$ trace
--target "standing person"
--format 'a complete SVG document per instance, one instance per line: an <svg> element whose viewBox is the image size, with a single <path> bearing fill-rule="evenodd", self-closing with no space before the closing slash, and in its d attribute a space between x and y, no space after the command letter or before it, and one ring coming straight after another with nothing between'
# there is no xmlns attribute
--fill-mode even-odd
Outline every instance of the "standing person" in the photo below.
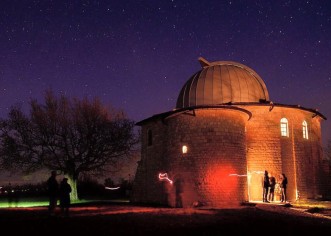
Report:
<svg viewBox="0 0 331 236"><path fill-rule="evenodd" d="M270 203L272 201L274 201L274 194L276 182L276 180L274 176L271 176L269 179L269 199Z"/></svg>
<svg viewBox="0 0 331 236"><path fill-rule="evenodd" d="M70 200L70 194L72 190L70 185L68 182L68 178L63 178L63 179L60 185L60 202L61 212L63 216L69 216Z"/></svg>
<svg viewBox="0 0 331 236"><path fill-rule="evenodd" d="M55 214L55 210L57 205L58 191L59 186L58 185L58 181L57 183L56 176L57 176L56 171L52 171L51 174L51 175L47 181L48 192L49 196L49 208L48 208L50 216Z"/></svg>
<svg viewBox="0 0 331 236"><path fill-rule="evenodd" d="M178 208L182 208L183 207L182 198L183 188L182 184L183 186L182 180L181 178L177 178L175 182L176 199L176 204L174 205Z"/></svg>
<svg viewBox="0 0 331 236"><path fill-rule="evenodd" d="M288 184L287 178L284 173L281 176L280 182L281 194L281 202L286 202L286 194L287 182Z"/></svg>
<svg viewBox="0 0 331 236"><path fill-rule="evenodd" d="M269 182L269 180L268 172L269 171L265 170L262 184L263 190L263 202L269 202L268 199Z"/></svg>

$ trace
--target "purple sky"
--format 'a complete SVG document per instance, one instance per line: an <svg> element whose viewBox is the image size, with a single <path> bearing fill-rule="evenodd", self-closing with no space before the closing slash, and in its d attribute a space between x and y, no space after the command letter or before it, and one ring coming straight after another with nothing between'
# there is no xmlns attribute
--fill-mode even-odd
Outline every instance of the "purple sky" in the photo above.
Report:
<svg viewBox="0 0 331 236"><path fill-rule="evenodd" d="M43 102L43 92L50 87L55 93L81 98L86 95L90 98L99 97L105 105L110 104L127 112L128 116L136 121L174 109L180 89L189 78L201 68L196 58L202 56L209 61L230 60L245 64L257 72L266 83L270 97L273 102L318 109L323 114L331 120L331 0L309 1L247 1L239 1L155 0L146 1L136 0L81 0L0 0L0 117L6 117L9 107L15 104L27 105L32 97ZM331 121L323 121L322 129L323 141L331 139Z"/></svg>

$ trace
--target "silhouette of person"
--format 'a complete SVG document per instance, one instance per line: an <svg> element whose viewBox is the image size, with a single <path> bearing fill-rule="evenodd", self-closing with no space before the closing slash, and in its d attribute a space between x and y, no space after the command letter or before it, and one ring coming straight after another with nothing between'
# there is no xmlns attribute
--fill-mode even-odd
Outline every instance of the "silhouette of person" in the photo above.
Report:
<svg viewBox="0 0 331 236"><path fill-rule="evenodd" d="M176 197L176 201L175 205L177 208L181 208L183 207L182 200L183 187L182 184L183 184L181 179L179 178L177 178L174 184L175 184Z"/></svg>
<svg viewBox="0 0 331 236"><path fill-rule="evenodd" d="M280 182L281 196L281 202L286 202L286 194L287 182L288 184L287 178L284 173L281 176Z"/></svg>
<svg viewBox="0 0 331 236"><path fill-rule="evenodd" d="M47 183L49 199L49 206L48 208L50 216L55 214L55 210L57 205L58 194L58 190L59 186L57 181L56 179L56 175L57 177L56 171L52 171L51 174L52 175L48 178Z"/></svg>
<svg viewBox="0 0 331 236"><path fill-rule="evenodd" d="M274 201L274 194L276 182L276 180L274 176L271 176L269 179L269 201Z"/></svg>
<svg viewBox="0 0 331 236"><path fill-rule="evenodd" d="M64 216L69 216L70 200L70 194L72 190L72 189L69 183L68 182L68 178L63 178L63 179L60 185L60 202L61 214Z"/></svg>
<svg viewBox="0 0 331 236"><path fill-rule="evenodd" d="M268 172L269 171L265 170L263 179L262 183L263 191L263 202L269 202L268 199L269 182L269 180Z"/></svg>

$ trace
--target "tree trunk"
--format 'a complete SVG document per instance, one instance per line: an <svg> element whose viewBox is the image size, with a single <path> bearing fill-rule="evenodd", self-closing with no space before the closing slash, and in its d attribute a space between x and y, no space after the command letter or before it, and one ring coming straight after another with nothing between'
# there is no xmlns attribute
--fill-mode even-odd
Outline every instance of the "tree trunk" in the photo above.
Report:
<svg viewBox="0 0 331 236"><path fill-rule="evenodd" d="M70 197L71 201L75 201L79 200L78 196L77 187L77 178L74 177L74 175L68 175L68 182L70 185L72 189L71 194L70 192Z"/></svg>

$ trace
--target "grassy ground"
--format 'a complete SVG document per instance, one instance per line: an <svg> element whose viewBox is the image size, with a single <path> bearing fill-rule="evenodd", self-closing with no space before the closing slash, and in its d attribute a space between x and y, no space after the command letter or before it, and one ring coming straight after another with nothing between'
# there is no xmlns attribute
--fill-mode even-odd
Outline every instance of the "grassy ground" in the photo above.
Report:
<svg viewBox="0 0 331 236"><path fill-rule="evenodd" d="M30 235L127 235L232 235L297 235L305 233L313 233L317 235L329 235L331 232L331 220L300 212L294 211L285 207L267 205L249 206L227 209L176 209L166 208L144 207L125 205L102 205L98 204L78 207L73 207L70 213L70 217L62 217L58 215L54 217L48 217L47 211L44 207L31 209L27 208L0 209L0 216L1 217L0 226L3 232L9 232L13 235L25 234Z"/></svg>
<svg viewBox="0 0 331 236"><path fill-rule="evenodd" d="M315 212L309 212L309 209L322 209L326 211L331 208L330 202L313 201L309 202L293 204L279 204L251 203L236 207L220 209L206 208L187 208L183 209L133 205L126 201L86 201L73 204L71 208L69 217L62 217L58 208L56 216L49 217L46 206L0 208L0 226L1 232L8 232L12 235L24 234L29 235L98 235L159 235L232 235L290 235L296 235L310 233L317 235L331 235L331 217ZM39 204L46 204L42 200Z"/></svg>
<svg viewBox="0 0 331 236"><path fill-rule="evenodd" d="M17 207L28 207L47 206L48 204L48 198L46 197L25 197L17 200L17 201L12 200L14 201L9 202L7 198L0 198L0 208ZM293 207L298 208L303 208L308 209L312 208L331 209L331 201L311 200L306 200L302 201L297 201L288 203ZM103 200L92 198L85 198L87 199L83 199L76 201L72 202L73 205L78 204L88 203L91 202L102 202L127 203L130 201L127 199L119 199L107 200ZM276 203L271 203L274 204L279 204L279 202L274 202ZM253 202L253 204L258 203L260 202Z"/></svg>
<svg viewBox="0 0 331 236"><path fill-rule="evenodd" d="M48 206L49 202L48 203L48 198L44 197L24 197L26 198L22 198L17 201L8 201L8 199L4 198L0 199L0 208L13 208L18 207L16 208L33 207L44 207ZM94 203L92 202L99 203L105 202L122 203L126 203L130 200L126 199L118 199L108 200L88 199L83 199L79 200L70 202L73 206L88 203Z"/></svg>

